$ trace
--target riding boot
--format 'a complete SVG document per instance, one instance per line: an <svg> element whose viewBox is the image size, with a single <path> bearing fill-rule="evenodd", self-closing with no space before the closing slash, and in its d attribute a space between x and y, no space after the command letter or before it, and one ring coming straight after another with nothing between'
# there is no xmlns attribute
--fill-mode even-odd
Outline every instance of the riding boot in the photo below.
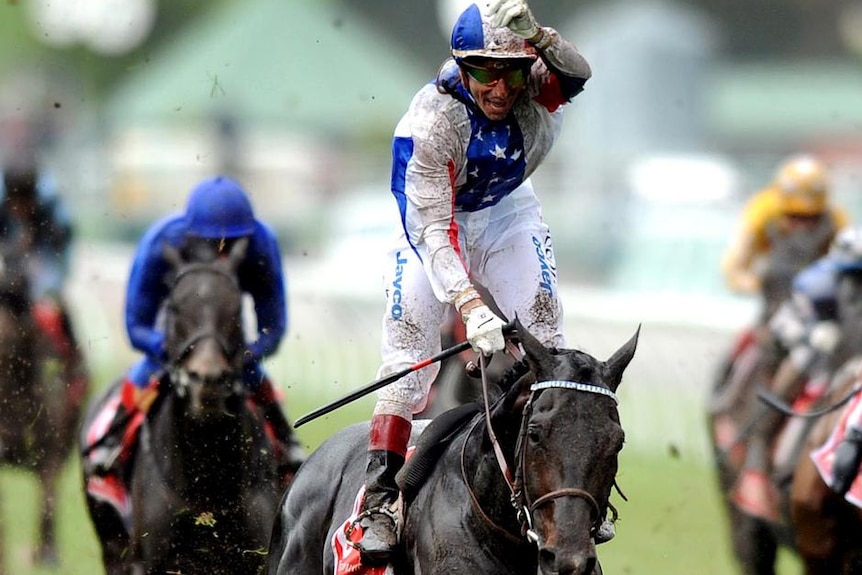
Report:
<svg viewBox="0 0 862 575"><path fill-rule="evenodd" d="M61 364L62 380L65 384L70 417L78 413L78 408L83 402L89 390L89 379L84 360L71 327L71 323L68 313L60 303L50 300L45 300L36 303L33 308L33 316L40 329L45 335L53 348Z"/></svg>
<svg viewBox="0 0 862 575"><path fill-rule="evenodd" d="M110 423L105 430L101 438L97 439L85 462L87 472L95 475L104 476L112 475L122 479L125 474L125 464L130 460L136 441L139 424L155 399L158 392L158 382L154 380L146 387L140 388L128 379L124 379L120 392L120 400L116 405L116 409Z"/></svg>
<svg viewBox="0 0 862 575"><path fill-rule="evenodd" d="M359 525L362 529L362 537L358 544L362 562L369 566L386 565L398 544L401 518L398 511L399 489L395 480L396 475L403 465L412 426L411 421L395 415L374 415L371 424L369 447L367 458L365 493Z"/></svg>
<svg viewBox="0 0 862 575"><path fill-rule="evenodd" d="M252 398L260 407L266 421L270 426L275 437L276 445L275 454L279 476L282 480L282 485L286 487L306 458L305 450L300 444L292 427L289 423L279 401L274 387L270 379L264 377L259 388L255 392Z"/></svg>
<svg viewBox="0 0 862 575"><path fill-rule="evenodd" d="M840 495L845 495L852 485L859 472L859 468L862 463L862 429L848 425L843 439L835 449L835 457L833 465L833 479L831 489Z"/></svg>
<svg viewBox="0 0 862 575"><path fill-rule="evenodd" d="M770 449L775 432L783 420L780 414L761 404L756 410L755 428L749 440L745 461L739 478L731 493L731 500L743 513L775 523L780 521L778 494L771 476Z"/></svg>

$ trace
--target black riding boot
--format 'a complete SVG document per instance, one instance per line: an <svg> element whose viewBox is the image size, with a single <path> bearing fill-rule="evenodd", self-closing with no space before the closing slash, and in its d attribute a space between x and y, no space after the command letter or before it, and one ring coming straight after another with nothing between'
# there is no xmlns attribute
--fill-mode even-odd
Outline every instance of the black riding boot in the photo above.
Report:
<svg viewBox="0 0 862 575"><path fill-rule="evenodd" d="M833 465L833 481L831 487L836 493L843 496L849 490L858 474L859 468L862 463L862 430L854 427L848 427L842 440L835 450L835 457Z"/></svg>
<svg viewBox="0 0 862 575"><path fill-rule="evenodd" d="M116 474L120 476L119 460L123 448L122 440L130 415L121 402L117 407L114 416L105 433L97 445L90 450L84 462L85 471L89 474L103 476Z"/></svg>
<svg viewBox="0 0 862 575"><path fill-rule="evenodd" d="M399 497L399 489L395 480L396 475L403 465L405 460L404 456L388 450L368 450L366 476L366 488L363 506L364 516L360 522L363 532L362 538L359 542L359 549L363 563L372 566L387 564L398 543L398 517L391 509Z"/></svg>

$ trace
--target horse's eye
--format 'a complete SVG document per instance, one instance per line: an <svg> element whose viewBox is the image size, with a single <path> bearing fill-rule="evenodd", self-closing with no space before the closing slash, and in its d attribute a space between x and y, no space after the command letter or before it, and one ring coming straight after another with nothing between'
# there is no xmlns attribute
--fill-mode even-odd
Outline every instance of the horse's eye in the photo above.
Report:
<svg viewBox="0 0 862 575"><path fill-rule="evenodd" d="M527 432L527 436L531 443L537 444L541 442L543 438L543 432L541 426L534 424L528 426Z"/></svg>

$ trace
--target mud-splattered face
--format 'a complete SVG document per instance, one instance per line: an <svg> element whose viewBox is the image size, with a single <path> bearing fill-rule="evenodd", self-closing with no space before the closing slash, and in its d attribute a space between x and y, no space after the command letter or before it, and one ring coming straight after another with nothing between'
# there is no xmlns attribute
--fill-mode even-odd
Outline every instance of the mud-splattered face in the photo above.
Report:
<svg viewBox="0 0 862 575"><path fill-rule="evenodd" d="M529 70L523 63L485 60L461 63L462 80L468 88L484 115L494 121L502 120L507 116L518 97L526 87Z"/></svg>

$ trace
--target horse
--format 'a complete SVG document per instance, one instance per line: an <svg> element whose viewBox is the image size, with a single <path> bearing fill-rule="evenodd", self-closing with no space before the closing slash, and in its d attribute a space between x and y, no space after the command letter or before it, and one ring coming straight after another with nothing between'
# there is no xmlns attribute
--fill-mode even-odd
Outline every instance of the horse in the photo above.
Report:
<svg viewBox="0 0 862 575"><path fill-rule="evenodd" d="M789 496L790 515L795 532L796 549L805 566L807 575L862 573L862 510L859 506L862 502L862 483L857 479L846 499L831 490L824 480L824 474L831 474L831 447L841 440L848 413L860 401L857 397L841 410L830 410L817 421L806 441L803 457L797 462ZM862 273L853 273L844 276L839 286L838 296L842 331L842 339L836 354L836 362L841 366L836 372L831 392L824 402L829 405L842 405L844 399L852 397L862 384L862 329L858 329L862 321Z"/></svg>
<svg viewBox="0 0 862 575"><path fill-rule="evenodd" d="M74 435L82 413L81 400L74 400L70 382L63 380L59 352L40 328L34 315L35 302L30 297L26 253L15 241L0 246L0 374L0 395L3 405L0 421L0 464L20 468L35 474L39 485L39 519L38 543L33 555L37 563L52 566L59 564L56 541L56 525L57 483L74 446ZM5 539L0 521L0 573L4 572L5 560L2 543Z"/></svg>
<svg viewBox="0 0 862 575"><path fill-rule="evenodd" d="M712 445L718 485L723 494L728 494L736 483L745 459L745 442L738 439L746 433L745 427L756 407L758 390L769 384L785 352L772 338L767 327L768 321L790 295L793 277L807 265L826 253L834 230L827 225L821 225L810 232L801 232L775 242L762 277L761 310L758 325L745 330L738 336L731 349L719 364L709 398L706 421L708 434ZM745 575L773 575L778 548L783 546L793 549L793 534L787 523L776 525L740 511L728 496L724 498L733 552ZM780 486L786 496L789 481Z"/></svg>
<svg viewBox="0 0 862 575"><path fill-rule="evenodd" d="M160 380L159 394L141 426L138 446L129 471L131 514L126 520L112 507L87 495L87 506L102 546L103 562L108 575L131 573L161 573L259 574L281 492L274 454L259 408L250 406L241 376L245 344L242 320L243 296L235 273L247 250L247 239L240 239L231 248L227 257L207 262L186 261L176 249L166 245L165 256L174 269L173 282L165 308L165 346L168 358L166 373ZM117 391L111 388L90 408L89 423L98 411L97 407ZM85 451L88 442L82 433L80 448Z"/></svg>
<svg viewBox="0 0 862 575"><path fill-rule="evenodd" d="M401 534L401 551L393 562L394 572L438 575L451 572L497 574L531 573L569 575L601 574L594 538L609 510L616 519L616 510L609 501L625 436L620 421L615 393L635 352L639 331L604 363L583 351L546 348L516 321L515 328L525 354L498 383L501 395L489 406L467 405L434 418L425 426L415 423L411 440L419 443L399 475L405 520ZM273 530L268 559L268 575L360 572L353 537L360 530L356 517L363 484L369 424L365 422L347 427L323 442L307 460L282 498Z"/></svg>

